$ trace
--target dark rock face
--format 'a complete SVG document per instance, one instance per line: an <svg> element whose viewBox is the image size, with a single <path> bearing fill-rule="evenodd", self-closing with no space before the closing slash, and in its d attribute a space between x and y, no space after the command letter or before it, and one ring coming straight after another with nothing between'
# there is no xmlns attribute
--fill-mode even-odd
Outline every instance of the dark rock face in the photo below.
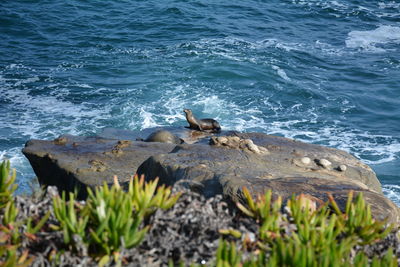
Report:
<svg viewBox="0 0 400 267"><path fill-rule="evenodd" d="M213 135L185 129L172 128L168 130L184 140L185 144L178 145L167 143L133 141L139 138L145 138L149 133L138 132L134 133L126 130L106 130L98 137L85 137L63 136L53 141L30 140L23 151L30 161L41 184L55 185L61 190L72 191L75 186L82 187L99 185L104 181L111 183L115 174L123 184L135 173L142 174L149 180L159 176L161 184L173 185L177 182L186 184L192 189L210 198L219 193L231 201L243 201L242 187L246 187L255 195L271 188L275 196L280 195L287 199L293 194L307 194L318 202L327 201L327 193L332 193L342 208L345 203L349 190L363 193L376 217L383 218L388 217L391 222L399 222L400 215L397 206L383 196L380 183L372 169L344 151L300 142L291 139L258 133L244 133L230 132L224 135ZM86 190L81 189L81 194L84 198Z"/></svg>
<svg viewBox="0 0 400 267"><path fill-rule="evenodd" d="M23 151L24 155L28 158L39 180L40 184L45 185L55 185L61 191L73 191L77 188L81 198L86 197L86 186L92 187L103 184L103 182L112 183L115 174L122 183L127 181L135 174L138 167L142 162L152 155L169 152L176 146L173 144L150 142L140 142L125 140L106 139L99 137L79 137L66 135L58 138L53 141L33 140L28 141Z"/></svg>

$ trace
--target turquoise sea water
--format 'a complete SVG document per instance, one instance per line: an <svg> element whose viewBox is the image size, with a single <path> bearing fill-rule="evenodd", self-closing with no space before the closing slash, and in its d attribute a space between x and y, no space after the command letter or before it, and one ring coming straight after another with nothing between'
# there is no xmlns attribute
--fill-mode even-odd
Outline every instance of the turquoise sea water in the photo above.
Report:
<svg viewBox="0 0 400 267"><path fill-rule="evenodd" d="M166 125L186 125L182 108L191 108L199 117L213 117L220 121L224 130L259 131L346 150L374 168L383 185L385 194L400 205L400 1L312 0L232 1L77 1L15 1L1 0L0 5L0 159L9 158L18 172L20 191L28 190L27 184L35 175L20 151L26 141L31 138L50 139L65 133L84 135L95 134L105 127L136 129Z"/></svg>

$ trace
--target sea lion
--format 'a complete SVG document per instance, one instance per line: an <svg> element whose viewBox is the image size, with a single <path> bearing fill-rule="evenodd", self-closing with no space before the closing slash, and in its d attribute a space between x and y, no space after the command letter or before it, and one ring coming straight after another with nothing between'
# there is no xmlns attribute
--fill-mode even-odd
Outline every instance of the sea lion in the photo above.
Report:
<svg viewBox="0 0 400 267"><path fill-rule="evenodd" d="M181 144L185 142L182 139L168 131L164 130L159 130L150 134L145 140L141 139L137 139L138 141L153 142L171 143L174 144Z"/></svg>
<svg viewBox="0 0 400 267"><path fill-rule="evenodd" d="M186 118L190 126L186 126L186 128L194 129L196 130L203 131L218 132L222 131L220 125L216 120L207 118L203 119L198 119L195 117L190 109L184 109L185 115L186 113Z"/></svg>

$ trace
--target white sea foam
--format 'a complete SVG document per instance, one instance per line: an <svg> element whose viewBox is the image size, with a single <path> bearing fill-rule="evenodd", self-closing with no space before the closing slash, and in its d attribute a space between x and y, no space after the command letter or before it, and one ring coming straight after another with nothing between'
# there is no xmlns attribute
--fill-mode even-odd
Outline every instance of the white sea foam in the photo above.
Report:
<svg viewBox="0 0 400 267"><path fill-rule="evenodd" d="M342 55L349 52L341 47L337 47L318 40L313 43L291 42L280 40L275 38L271 38L259 40L246 40L241 38L230 37L211 39L203 39L189 43L192 47L191 51L196 51L196 54L204 56L208 56L212 55L234 61L245 62L249 62L255 64L268 65L287 64L287 62L281 62L275 58L271 58L265 51L276 49L286 52L294 52L296 51L308 53L320 53L328 55ZM284 79L287 77L290 79L287 75L280 71L279 75Z"/></svg>
<svg viewBox="0 0 400 267"><path fill-rule="evenodd" d="M378 3L378 7L381 9L394 9L398 10L400 7L400 3L398 2L392 1L388 1L390 2L380 2Z"/></svg>
<svg viewBox="0 0 400 267"><path fill-rule="evenodd" d="M380 47L377 47L377 45L385 44L389 43L400 44L400 27L393 26L387 25L383 25L373 30L367 31L351 31L348 35L348 37L345 42L347 47L350 48L363 49L368 51L379 52L383 52L386 50Z"/></svg>
<svg viewBox="0 0 400 267"><path fill-rule="evenodd" d="M400 206L400 187L399 185L387 184L382 186L383 193L384 193L386 197L387 197L399 206Z"/></svg>
<svg viewBox="0 0 400 267"><path fill-rule="evenodd" d="M399 12L400 3L396 1L383 1L376 3L373 1L366 1L361 5L354 3L349 2L351 1L339 0L292 0L293 4L305 7L309 10L311 8L318 12L323 12L328 10L330 15L337 17L347 18L352 17L361 13L365 14L370 17L375 17L379 18L383 17L390 18L398 18Z"/></svg>
<svg viewBox="0 0 400 267"><path fill-rule="evenodd" d="M344 1L336 0L292 0L292 3L298 5L310 7L315 7L323 9L325 9L329 8L337 12L339 12L343 13L349 10L349 6L348 2Z"/></svg>
<svg viewBox="0 0 400 267"><path fill-rule="evenodd" d="M33 77L28 78L24 79L21 79L17 81L14 85L15 86L20 86L20 85L28 83L32 83L40 80L39 77L35 76Z"/></svg>
<svg viewBox="0 0 400 267"><path fill-rule="evenodd" d="M35 95L18 87L28 83L38 82L38 77L34 75L23 80L7 81L12 86L1 86L6 83L2 78L0 85L0 94L13 104L19 117L6 118L5 124L17 134L29 138L52 138L62 133L83 134L82 128L94 128L107 125L110 121L120 127L136 129L170 125L180 125L185 123L183 108L192 108L203 116L216 118L220 121L224 130L257 131L286 136L308 142L323 144L343 149L357 156L367 163L379 164L397 159L400 154L400 142L391 136L378 136L334 124L323 123L320 117L321 112L316 106L308 107L308 103L281 103L279 99L274 102L267 97L253 100L249 103L233 100L229 92L231 88L216 89L208 83L199 83L193 82L164 84L150 101L144 92L146 88L128 88L121 91L120 95L116 92L112 92L113 96L106 107L87 103L75 103L68 101L69 89L70 84L58 84L50 80L45 88L52 88L52 95ZM314 49L336 53L335 48L321 42L306 44L285 42L274 39L255 41L248 41L232 38L221 38L223 39L202 40L191 44L199 55L203 53L208 56L212 55L233 60L249 61L271 67L283 80L290 80L285 71L278 67L287 63L275 59L271 60L264 52L269 49L280 49L282 53L293 51L308 51ZM19 170L22 166L20 147L0 154L1 157L11 157ZM95 88L83 83L74 83L71 85L91 89L86 92L107 93L107 88ZM352 107L344 100L341 109L344 114ZM280 82L276 88L282 92L287 89ZM136 96L145 96L146 101L141 102ZM24 68L24 66L16 65L9 68ZM108 123L96 121L106 119ZM376 139L384 140L377 143Z"/></svg>
<svg viewBox="0 0 400 267"><path fill-rule="evenodd" d="M198 87L188 84L174 87L164 93L156 103L149 104L143 107L147 118L152 114L153 122L148 120L141 124L143 129L148 125L167 125L177 123L185 120L181 109L188 107L201 112L205 115L216 118L220 121L223 128L241 131L263 131L270 134L277 134L307 142L318 143L345 150L358 157L368 164L378 164L392 161L400 156L400 141L390 136L376 135L354 129L343 128L338 120L333 124L322 124L318 114L320 113L315 106L309 107L296 103L289 107L278 102L272 102L267 99L263 100L265 107L250 103L245 106L240 106L230 99L220 95L213 94L211 89L202 86ZM344 99L342 103L343 108L341 110L344 115L352 108L348 100ZM302 119L281 120L291 114L295 117L301 114ZM266 107L274 116L267 116L264 112ZM166 111L160 113L160 107ZM329 101L338 101L334 98Z"/></svg>
<svg viewBox="0 0 400 267"><path fill-rule="evenodd" d="M140 110L140 116L142 119L142 125L141 127L142 129L154 127L161 126L160 124L156 123L153 117L153 114L150 112L145 111L143 107Z"/></svg>
<svg viewBox="0 0 400 267"><path fill-rule="evenodd" d="M5 101L4 112L0 113L0 120L5 134L2 138L7 138L27 140L33 138L39 139L48 138L53 138L65 133L74 134L82 134L82 130L90 128L94 131L99 125L98 120L108 118L110 106L101 107L87 103L75 103L68 101L69 89L69 81L65 84L54 83L50 76L43 81L48 84L37 83L42 80L36 75L36 71L29 67L21 64L11 64L2 71L5 72L17 70L23 78L18 79L14 78L4 78L0 80L0 94ZM29 166L20 151L22 147L15 147L2 152L1 157L5 157L11 159L12 164L20 171L25 169L24 165ZM51 92L44 94L37 94L45 90L49 90L50 88ZM33 87L35 94L29 89Z"/></svg>
<svg viewBox="0 0 400 267"><path fill-rule="evenodd" d="M87 84L77 84L78 87L85 88L89 88L87 89L92 88L93 88L93 87Z"/></svg>
<svg viewBox="0 0 400 267"><path fill-rule="evenodd" d="M396 160L400 155L400 141L393 137L373 134L350 128L345 128L341 125L339 120L331 124L322 123L319 117L320 112L316 106L308 107L302 104L296 103L289 107L278 102L272 102L267 99L263 101L265 106L249 103L245 106L236 104L229 97L225 98L223 94L217 95L212 93L213 89L202 86L195 86L191 83L175 86L171 85L171 89L165 90L159 98L152 103L142 105L135 108L141 117L140 128L170 125L184 122L185 120L182 110L186 108L191 108L201 113L205 116L219 119L224 130L251 131L259 131L296 139L302 141L321 144L345 150L359 158L368 164L379 164ZM345 108L341 113L345 115L350 108L348 100L344 99L342 103ZM281 120L286 117L298 117L300 113L302 118ZM265 108L270 112L272 116L265 114ZM328 101L338 101L332 99ZM134 109L134 105L129 108Z"/></svg>
<svg viewBox="0 0 400 267"><path fill-rule="evenodd" d="M277 66L273 65L272 64L272 69L276 70L277 74L283 79L287 81L291 81L291 80L287 75L285 71Z"/></svg>

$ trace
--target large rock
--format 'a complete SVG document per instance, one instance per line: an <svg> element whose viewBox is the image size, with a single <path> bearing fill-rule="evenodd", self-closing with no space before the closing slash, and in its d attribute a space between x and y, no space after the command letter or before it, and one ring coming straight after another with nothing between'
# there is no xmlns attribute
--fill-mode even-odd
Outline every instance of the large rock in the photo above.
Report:
<svg viewBox="0 0 400 267"><path fill-rule="evenodd" d="M335 149L299 142L291 139L258 133L231 133L230 136L224 137L212 138L212 146L198 144L186 145L178 145L171 153L152 156L139 167L138 173L145 175L146 179L160 178L160 182L171 186L178 181L186 183L193 189L209 196L221 193L227 198L233 201L239 201L244 200L242 190L245 185L255 195L263 192L267 189L271 189L275 195L280 195L287 199L293 194L307 194L311 196L317 201L327 201L327 193L332 193L341 207L345 207L348 191L363 192L366 200L371 204L374 215L378 218L388 218L390 222L397 222L400 217L399 211L396 205L382 195L381 186L374 172L367 166L346 152Z"/></svg>
<svg viewBox="0 0 400 267"><path fill-rule="evenodd" d="M86 186L92 187L105 182L112 183L114 175L117 175L121 183L126 182L134 173L143 174L149 180L159 177L162 184L172 185L177 182L186 184L191 188L209 197L220 194L233 201L243 201L243 187L247 187L254 195L261 193L270 188L275 196L280 195L287 199L293 194L305 194L320 203L327 200L328 193L333 194L340 207L344 207L349 191L362 192L367 202L371 204L374 216L378 218L388 218L390 222L398 222L400 217L398 207L383 196L380 183L372 169L344 151L300 142L291 139L259 133L246 133L228 132L225 136L208 134L181 128L171 128L167 129L184 140L186 144L178 145L165 143L134 141L138 138L144 139L153 132L161 128L139 132L135 132L124 130L106 129L97 137L87 137L64 136L52 141L30 140L23 149L42 185L57 185L59 190L73 191L75 187L80 188L80 197L86 197Z"/></svg>
<svg viewBox="0 0 400 267"><path fill-rule="evenodd" d="M114 175L117 175L120 182L126 182L135 174L138 167L144 161L152 155L170 152L175 146L174 144L160 143L153 143L125 140L109 139L98 137L79 137L68 135L64 135L52 141L36 140L31 140L27 142L23 151L24 155L28 158L41 185L55 185L61 191L74 191L77 187L80 198L84 198L87 192L86 187L88 186L92 187L103 184L103 182L112 183Z"/></svg>
<svg viewBox="0 0 400 267"><path fill-rule="evenodd" d="M372 169L344 151L300 142L291 139L257 133L238 134L233 132L230 136L235 136L237 143L250 139L259 148L266 152L253 152L245 146L234 148L225 142L213 146L201 144L179 145L170 153L157 155L144 162L138 170L138 174L144 174L150 179L157 176L164 182L171 185L177 181L183 179L207 184L212 179L217 180L222 176L228 176L251 179L255 178L270 179L289 177L322 178L337 181L346 180L378 193L382 192L380 183ZM206 187L203 193L207 195L213 195L208 190L214 191L217 189ZM330 166L324 166L321 161L328 161ZM339 166L346 166L344 171L340 170Z"/></svg>

